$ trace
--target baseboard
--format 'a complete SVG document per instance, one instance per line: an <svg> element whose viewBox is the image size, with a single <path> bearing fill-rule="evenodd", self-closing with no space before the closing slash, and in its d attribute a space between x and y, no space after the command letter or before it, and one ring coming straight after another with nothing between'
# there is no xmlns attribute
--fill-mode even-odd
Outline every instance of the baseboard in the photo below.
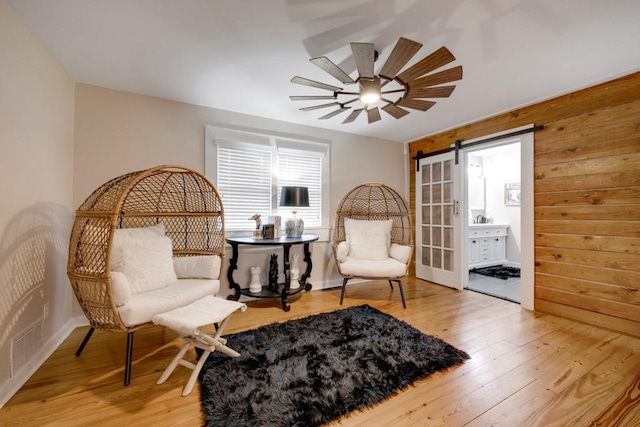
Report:
<svg viewBox="0 0 640 427"><path fill-rule="evenodd" d="M40 350L11 378L0 386L0 409L4 406L20 389L28 380L46 361L51 355L77 327L89 325L87 319L83 316L69 319L58 331L45 342Z"/></svg>

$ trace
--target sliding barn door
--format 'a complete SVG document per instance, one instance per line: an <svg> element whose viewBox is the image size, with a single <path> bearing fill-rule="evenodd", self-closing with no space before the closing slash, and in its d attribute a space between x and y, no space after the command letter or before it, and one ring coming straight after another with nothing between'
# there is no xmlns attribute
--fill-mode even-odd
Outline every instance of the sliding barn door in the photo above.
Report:
<svg viewBox="0 0 640 427"><path fill-rule="evenodd" d="M461 248L462 217L459 213L461 208L459 204L461 193L462 178L460 165L455 165L453 152L419 160L419 169L416 174L416 277L457 289L462 289L462 263Z"/></svg>

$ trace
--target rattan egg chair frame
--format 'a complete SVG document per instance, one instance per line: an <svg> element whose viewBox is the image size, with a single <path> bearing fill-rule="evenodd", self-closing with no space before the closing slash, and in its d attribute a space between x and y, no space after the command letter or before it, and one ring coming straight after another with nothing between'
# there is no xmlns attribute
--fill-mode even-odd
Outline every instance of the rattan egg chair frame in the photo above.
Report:
<svg viewBox="0 0 640 427"><path fill-rule="evenodd" d="M132 356L133 332L148 323L131 327L124 324L116 307L112 293L111 268L111 249L114 231L119 228L146 227L162 222L165 227L165 234L172 240L173 256L217 255L224 259L225 245L223 206L218 192L205 177L194 171L180 166L164 165L144 170L125 174L103 184L88 197L77 210L70 238L67 272L76 297L91 326L75 356L80 355L95 329L127 333L127 343L124 382L127 386L130 381Z"/></svg>
<svg viewBox="0 0 640 427"><path fill-rule="evenodd" d="M404 292L402 285L402 277L385 277L353 276L340 271L340 262L338 262L337 249L339 244L346 240L344 220L348 218L359 220L393 220L390 236L391 244L395 243L410 247L412 254L414 248L411 216L408 203L405 198L394 189L382 183L365 183L355 187L348 192L339 203L336 210L332 238L332 247L334 256L339 272L343 279L340 302L341 306L344 299L347 282L352 278L373 279L385 279L389 281L389 285L393 290L393 282L398 283L403 305L406 309L406 304Z"/></svg>

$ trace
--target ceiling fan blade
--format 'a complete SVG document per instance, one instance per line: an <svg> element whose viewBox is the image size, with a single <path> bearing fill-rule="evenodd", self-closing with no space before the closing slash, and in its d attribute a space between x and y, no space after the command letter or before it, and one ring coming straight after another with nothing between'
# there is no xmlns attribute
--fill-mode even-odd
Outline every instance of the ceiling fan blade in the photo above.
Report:
<svg viewBox="0 0 640 427"><path fill-rule="evenodd" d="M428 87L459 80L462 79L462 66L458 66L453 68L445 70L444 71L428 75L409 82L411 87L420 88Z"/></svg>
<svg viewBox="0 0 640 427"><path fill-rule="evenodd" d="M363 110L361 107L360 109L356 109L352 111L342 123L345 124L353 122L360 114Z"/></svg>
<svg viewBox="0 0 640 427"><path fill-rule="evenodd" d="M375 108L367 110L368 118L368 123L370 124L377 121L381 120L381 117L380 112L378 107L375 107Z"/></svg>
<svg viewBox="0 0 640 427"><path fill-rule="evenodd" d="M322 120L331 118L347 110L353 108L351 107L342 107L338 109L321 117L319 117L319 120Z"/></svg>
<svg viewBox="0 0 640 427"><path fill-rule="evenodd" d="M387 105L381 108L381 109L395 118L398 119L410 113L406 110L394 104L387 104Z"/></svg>
<svg viewBox="0 0 640 427"><path fill-rule="evenodd" d="M414 89L410 87L406 96L407 99L424 98L445 98L450 96L456 86L452 85L453 86L442 86L426 88Z"/></svg>
<svg viewBox="0 0 640 427"><path fill-rule="evenodd" d="M354 60L360 77L363 78L374 79L374 73L375 47L373 43L354 43L350 43Z"/></svg>
<svg viewBox="0 0 640 427"><path fill-rule="evenodd" d="M401 37L396 44L382 69L379 74L379 75L388 79L392 80L396 75L406 64L420 49L423 45L417 42Z"/></svg>
<svg viewBox="0 0 640 427"><path fill-rule="evenodd" d="M332 103L324 104L307 107L301 108L298 110L305 111L310 111L318 109L326 108L328 107L340 105L340 103L338 102L334 102Z"/></svg>
<svg viewBox="0 0 640 427"><path fill-rule="evenodd" d="M334 92L341 91L342 88L330 85L312 80L306 78L295 76L290 82L293 83L304 85L321 89L329 90Z"/></svg>
<svg viewBox="0 0 640 427"><path fill-rule="evenodd" d="M344 84L355 84L356 82L346 73L329 59L325 57L317 57L309 60L314 64Z"/></svg>
<svg viewBox="0 0 640 427"><path fill-rule="evenodd" d="M445 47L442 47L421 60L397 76L401 80L404 82L409 82L449 63L455 60L455 58L451 52Z"/></svg>
<svg viewBox="0 0 640 427"><path fill-rule="evenodd" d="M437 103L430 101L419 100L413 99L402 99L397 105L405 107L422 111L426 111Z"/></svg>
<svg viewBox="0 0 640 427"><path fill-rule="evenodd" d="M337 99L338 98L334 95L328 95L326 96L289 96L290 100L295 101L317 100L319 100Z"/></svg>

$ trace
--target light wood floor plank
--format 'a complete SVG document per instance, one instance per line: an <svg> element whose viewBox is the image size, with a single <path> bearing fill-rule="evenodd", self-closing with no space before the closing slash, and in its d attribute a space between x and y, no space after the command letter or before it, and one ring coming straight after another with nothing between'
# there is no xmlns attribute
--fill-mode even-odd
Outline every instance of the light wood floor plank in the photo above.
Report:
<svg viewBox="0 0 640 427"><path fill-rule="evenodd" d="M398 289L391 290L386 281L348 285L344 306L339 305L340 289L303 293L294 301L290 312L281 311L278 299L250 302L247 312L234 314L225 331L229 334L269 324L362 304L368 304L468 352L472 358L461 366L434 374L372 408L356 412L331 424L335 426L396 426L425 425L468 426L572 425L635 426L640 424L640 339L634 338L550 315L522 310L518 305L470 291L460 292L409 277L404 283L408 308L403 310ZM126 334L95 332L80 358L73 356L88 328L79 328L74 331L22 388L0 411L0 425L55 426L192 426L202 424L198 383L189 397L181 397L181 392L191 372L180 366L162 386L154 383L177 352L180 344L174 331L152 325L135 333L132 381L128 388L122 384Z"/></svg>

